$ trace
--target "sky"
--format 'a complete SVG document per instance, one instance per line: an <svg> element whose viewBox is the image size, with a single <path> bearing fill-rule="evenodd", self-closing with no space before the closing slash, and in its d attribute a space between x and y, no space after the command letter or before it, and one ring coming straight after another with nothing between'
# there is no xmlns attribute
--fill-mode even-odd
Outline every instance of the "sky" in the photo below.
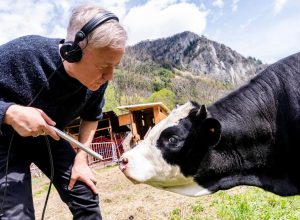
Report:
<svg viewBox="0 0 300 220"><path fill-rule="evenodd" d="M280 59L300 51L300 0L88 0L0 0L0 45L23 35L36 34L44 36L64 38L66 34L66 29L71 11L74 6L84 3L92 3L103 7L115 13L119 18L121 23L126 29L128 33L128 45L132 45L144 40L152 40L160 38L165 38L184 31L190 31L226 45L246 57L251 56L261 60L265 63L273 63Z"/></svg>

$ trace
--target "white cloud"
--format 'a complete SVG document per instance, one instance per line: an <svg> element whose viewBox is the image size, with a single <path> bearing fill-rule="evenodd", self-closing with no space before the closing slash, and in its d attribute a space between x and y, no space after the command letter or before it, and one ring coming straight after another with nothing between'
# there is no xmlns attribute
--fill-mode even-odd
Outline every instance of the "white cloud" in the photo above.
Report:
<svg viewBox="0 0 300 220"><path fill-rule="evenodd" d="M216 0L211 4L216 7L223 8L224 4L224 0Z"/></svg>
<svg viewBox="0 0 300 220"><path fill-rule="evenodd" d="M240 25L241 30L243 30L253 23L256 19L256 17L252 17L254 18L249 18L245 24Z"/></svg>
<svg viewBox="0 0 300 220"><path fill-rule="evenodd" d="M70 14L70 9L79 4L86 3L86 0L61 0L57 1L45 0L7 0L3 1L0 1L0 18L1 22L0 29L1 34L0 37L0 45L15 38L25 35L34 34L52 37L57 37L64 38L66 34L66 27L67 27ZM99 5L112 11L121 18L125 16L125 4L130 0L112 0L108 1L90 0L89 3Z"/></svg>
<svg viewBox="0 0 300 220"><path fill-rule="evenodd" d="M203 5L196 5L185 0L150 0L143 5L134 7L126 13L126 4L131 0L113 0L109 1L103 0L90 0L89 3L94 3L110 10L119 16L120 20L128 30L129 36L129 43L135 43L142 40L149 39L153 39L170 36L177 33L188 30L196 33L201 34L205 28L206 24L206 18L207 12ZM70 8L78 4L84 3L87 1L79 0L62 0L58 1L42 0L8 0L4 1L0 1L0 17L1 23L0 30L2 34L0 36L0 45L17 37L30 34L36 34L51 37L65 37L66 32L66 28L70 14Z"/></svg>
<svg viewBox="0 0 300 220"><path fill-rule="evenodd" d="M279 13L280 13L280 12L283 8L284 6L287 2L287 0L275 0L274 5L273 11L275 15Z"/></svg>
<svg viewBox="0 0 300 220"><path fill-rule="evenodd" d="M96 2L104 8L112 12L117 15L120 19L121 21L124 16L125 16L126 12L126 3L130 2L128 1L130 0L111 0L109 1L105 0L101 0Z"/></svg>
<svg viewBox="0 0 300 220"><path fill-rule="evenodd" d="M0 6L1 10L0 17L1 23L0 28L0 32L5 34L0 34L0 44L4 43L20 36L31 34L35 34L47 36L55 30L50 30L54 24L50 24L57 18L54 16L58 16L55 12L55 4L45 1L38 1L38 2L18 0L6 1L1 1ZM57 37L64 37L65 33L61 28L56 27L56 31L55 32Z"/></svg>
<svg viewBox="0 0 300 220"><path fill-rule="evenodd" d="M176 1L168 0L164 0L158 1L154 0L150 0L145 4L141 6L133 7L128 13L124 19L124 23L128 30L129 38L129 44L133 44L143 40L150 39L155 39L159 38L168 37L174 34L185 31L191 31L195 33L200 34L204 31L206 24L206 18L207 12L202 9L191 3L183 2L176 3Z"/></svg>
<svg viewBox="0 0 300 220"><path fill-rule="evenodd" d="M232 4L231 7L232 5L232 10L233 12L237 11L238 5L239 0L232 0Z"/></svg>

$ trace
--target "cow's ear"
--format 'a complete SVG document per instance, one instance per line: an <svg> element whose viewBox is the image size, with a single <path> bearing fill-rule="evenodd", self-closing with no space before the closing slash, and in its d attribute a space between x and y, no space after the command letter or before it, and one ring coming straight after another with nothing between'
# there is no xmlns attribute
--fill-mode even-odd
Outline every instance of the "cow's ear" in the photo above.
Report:
<svg viewBox="0 0 300 220"><path fill-rule="evenodd" d="M205 119L206 119L207 115L207 111L205 105L201 105L201 106L198 111L197 110L196 117L197 121L199 121L199 122Z"/></svg>
<svg viewBox="0 0 300 220"><path fill-rule="evenodd" d="M214 146L215 145L219 142L221 135L221 130L222 130L220 122L216 119L212 118L206 118L201 124L200 131L201 137L202 137L204 142L210 146Z"/></svg>

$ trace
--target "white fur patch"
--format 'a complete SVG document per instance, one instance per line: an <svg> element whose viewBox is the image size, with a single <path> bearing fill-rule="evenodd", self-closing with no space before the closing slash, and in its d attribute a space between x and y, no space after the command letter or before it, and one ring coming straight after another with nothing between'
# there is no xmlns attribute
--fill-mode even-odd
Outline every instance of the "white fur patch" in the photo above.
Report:
<svg viewBox="0 0 300 220"><path fill-rule="evenodd" d="M149 133L145 139L134 148L126 152L123 156L127 158L128 162L124 171L123 171L126 176L134 181L146 183L154 186L161 187L166 187L184 185L192 183L192 179L184 176L180 171L180 167L168 164L163 158L161 151L156 147L156 143L162 131L169 127L177 125L181 119L187 117L191 109L195 108L192 103L189 102L179 107L171 112L168 117L163 120L155 126L153 128Z"/></svg>
<svg viewBox="0 0 300 220"><path fill-rule="evenodd" d="M131 150L127 152L122 156L128 158L128 163L124 172L126 176L138 182L147 183L151 185L160 186L160 187L167 186L171 186L185 184L191 182L191 179L187 178L182 175L178 166L173 166L167 163L163 158L160 150L154 146L144 139L141 143Z"/></svg>
<svg viewBox="0 0 300 220"><path fill-rule="evenodd" d="M201 186L194 182L192 183L187 185L177 186L173 187L165 188L165 190L173 192L179 194L189 196L200 196L205 195L213 193L212 192L205 188Z"/></svg>
<svg viewBox="0 0 300 220"><path fill-rule="evenodd" d="M193 104L190 102L185 103L187 104L182 105L175 109L169 114L167 118L166 118L160 122L155 126L152 129L147 136L145 140L150 140L151 142L151 144L155 144L163 130L168 129L166 128L171 127L177 125L178 125L179 121L184 118L188 116L189 112L194 108L195 108Z"/></svg>

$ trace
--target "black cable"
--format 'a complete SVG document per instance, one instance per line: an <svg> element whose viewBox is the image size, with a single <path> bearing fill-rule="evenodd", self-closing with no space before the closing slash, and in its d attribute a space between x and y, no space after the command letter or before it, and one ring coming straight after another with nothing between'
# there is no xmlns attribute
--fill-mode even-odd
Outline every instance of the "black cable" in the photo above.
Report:
<svg viewBox="0 0 300 220"><path fill-rule="evenodd" d="M46 143L48 151L49 156L50 168L50 181L49 185L48 190L44 204L41 220L45 219L44 218L45 213L50 193L54 175L54 167L53 160L50 143L48 138L49 137L45 136ZM2 204L1 205L0 216L1 218L4 214L3 210L5 198L6 198L7 186L8 181L7 178L9 163L10 149L11 149L13 138L14 140L15 131L13 131L10 141L8 149L6 165L5 178L5 186L3 196Z"/></svg>
<svg viewBox="0 0 300 220"><path fill-rule="evenodd" d="M50 174L50 181L47 194L44 204L44 207L43 208L41 220L45 219L44 218L45 213L49 197L51 189L52 183L53 183L54 171L54 167L52 154L49 140L47 136L45 136L45 138L48 150L49 155L50 169L51 169Z"/></svg>
<svg viewBox="0 0 300 220"><path fill-rule="evenodd" d="M8 149L7 156L5 172L5 186L3 194L3 197L1 205L0 213L0 217L2 217L4 214L4 204L6 196L8 180L8 175L7 177L9 164L10 151L14 137L15 133L15 131L13 131L10 141Z"/></svg>
<svg viewBox="0 0 300 220"><path fill-rule="evenodd" d="M32 100L27 106L28 107L30 107L33 103L38 97L45 88L47 84L46 82L40 89ZM57 71L63 64L63 62L66 60L63 60L60 64L50 75L47 79L47 82L51 81L50 80Z"/></svg>
<svg viewBox="0 0 300 220"><path fill-rule="evenodd" d="M5 186L3 194L3 197L0 210L0 216L1 218L4 214L4 204L6 199L6 195L8 182L8 177L9 159L10 153L15 133L15 130L13 130L13 131L8 148L6 164L5 173ZM51 173L50 174L50 181L48 190L42 214L42 216L41 220L45 219L44 218L46 208L50 192L53 181L54 174L54 170L53 159L50 144L49 140L47 136L45 136L45 138L48 149L50 164ZM40 89L32 100L27 106L28 107L30 107L32 104L38 97L45 88L47 84L44 84ZM59 66L53 71L47 79L47 81L48 83L53 76L63 64L63 63L65 60L63 59Z"/></svg>

